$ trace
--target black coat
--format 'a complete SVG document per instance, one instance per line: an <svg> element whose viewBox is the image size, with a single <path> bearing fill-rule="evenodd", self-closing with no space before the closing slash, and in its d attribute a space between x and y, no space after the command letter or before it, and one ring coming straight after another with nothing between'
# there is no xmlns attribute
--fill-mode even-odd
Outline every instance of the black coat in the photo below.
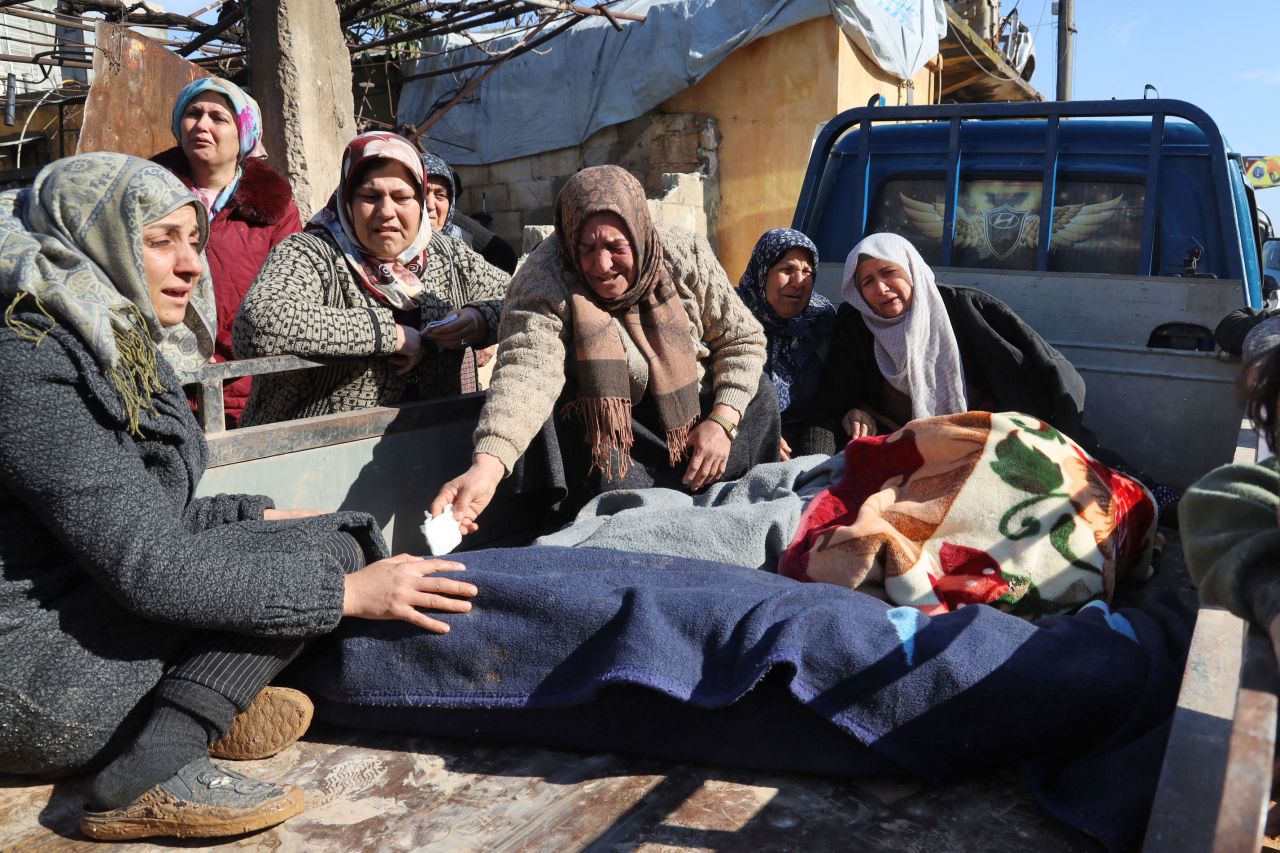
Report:
<svg viewBox="0 0 1280 853"><path fill-rule="evenodd" d="M333 530L347 529L365 544L368 557L386 555L381 535L368 515L349 513L290 521L261 521L270 499L243 495L193 496L206 464L208 449L172 371L161 357L160 379L167 390L153 397L154 411L140 413L141 439L129 433L119 395L76 334L58 325L37 346L0 322L0 361L6 368L0 387L0 688L0 773L69 772L90 762L201 630L264 636L310 637L333 629L341 617L345 579L339 562L320 547ZM48 320L20 310L15 318L47 330Z"/></svg>
<svg viewBox="0 0 1280 853"><path fill-rule="evenodd" d="M974 288L937 284L958 346L967 388L978 391L992 411L1015 411L1037 416L1088 448L1096 442L1082 424L1085 395L1084 381L1069 361L996 297ZM818 427L835 433L837 449L848 439L838 425L849 409L869 406L883 413L884 382L874 355L874 337L860 313L849 304L840 305L812 422Z"/></svg>

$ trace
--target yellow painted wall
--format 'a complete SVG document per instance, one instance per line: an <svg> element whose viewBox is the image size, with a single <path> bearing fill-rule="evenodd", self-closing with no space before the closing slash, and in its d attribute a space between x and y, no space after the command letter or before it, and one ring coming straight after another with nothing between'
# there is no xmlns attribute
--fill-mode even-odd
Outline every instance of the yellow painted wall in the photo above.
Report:
<svg viewBox="0 0 1280 853"><path fill-rule="evenodd" d="M888 104L905 103L906 91L849 43L832 18L824 17L799 24L738 49L697 84L660 105L660 111L702 113L714 116L723 137L718 150L721 203L716 231L718 255L726 271L735 284L745 268L757 238L767 229L790 225L812 145L819 126L843 109L864 105L874 92L884 95ZM937 72L928 66L915 76L915 104L936 102Z"/></svg>

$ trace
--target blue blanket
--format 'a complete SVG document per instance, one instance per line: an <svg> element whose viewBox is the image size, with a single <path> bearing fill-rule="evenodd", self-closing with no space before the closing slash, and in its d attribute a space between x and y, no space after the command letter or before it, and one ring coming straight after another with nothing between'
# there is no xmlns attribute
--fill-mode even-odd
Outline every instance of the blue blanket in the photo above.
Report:
<svg viewBox="0 0 1280 853"><path fill-rule="evenodd" d="M1151 801L1191 628L1191 616L1171 601L1110 613L1103 605L1033 624L982 605L931 618L848 589L798 582L763 572L692 559L578 548L535 547L465 553L465 578L481 590L471 614L444 616L453 630L441 637L398 622L347 621L293 668L293 680L316 699L318 718L339 724L407 733L485 737L719 764L861 776L909 775L931 780L950 779L988 766L1021 760L1049 813L1112 846L1128 846L1139 839Z"/></svg>

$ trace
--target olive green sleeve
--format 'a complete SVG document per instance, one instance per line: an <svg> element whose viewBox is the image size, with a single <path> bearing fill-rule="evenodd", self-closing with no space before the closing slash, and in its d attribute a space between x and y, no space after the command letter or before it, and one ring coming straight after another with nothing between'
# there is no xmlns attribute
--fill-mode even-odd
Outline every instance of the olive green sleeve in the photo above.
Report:
<svg viewBox="0 0 1280 853"><path fill-rule="evenodd" d="M1280 578L1280 478L1280 460L1274 457L1259 464L1230 464L1212 471L1188 489L1179 506L1180 529L1188 569L1204 603L1225 606L1237 615L1247 619L1253 616L1251 605L1242 594L1244 577L1250 569L1273 571Z"/></svg>

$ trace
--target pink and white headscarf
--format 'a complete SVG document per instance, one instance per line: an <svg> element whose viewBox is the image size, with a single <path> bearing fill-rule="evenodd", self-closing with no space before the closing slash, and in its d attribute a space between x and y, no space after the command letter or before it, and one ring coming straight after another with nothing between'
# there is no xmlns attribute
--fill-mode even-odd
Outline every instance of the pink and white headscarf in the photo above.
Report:
<svg viewBox="0 0 1280 853"><path fill-rule="evenodd" d="M424 209L421 214L418 232L411 244L393 259L376 258L360 241L353 223L351 200L355 189L354 178L370 160L388 160L403 164L414 180L421 206L425 181L421 153L404 138L393 133L375 131L358 135L347 145L342 158L340 183L326 206L310 220L308 227L325 229L338 245L357 279L377 298L395 309L406 309L416 305L423 289L421 278L425 271L431 231L430 218Z"/></svg>

